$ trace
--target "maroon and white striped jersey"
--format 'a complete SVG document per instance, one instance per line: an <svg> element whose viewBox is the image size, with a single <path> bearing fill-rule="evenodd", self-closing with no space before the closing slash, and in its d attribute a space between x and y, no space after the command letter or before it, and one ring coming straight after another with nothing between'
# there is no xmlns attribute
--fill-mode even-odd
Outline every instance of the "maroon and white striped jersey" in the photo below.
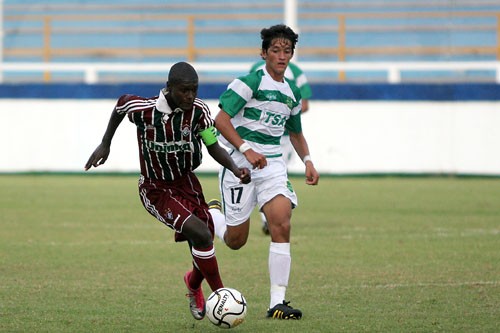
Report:
<svg viewBox="0 0 500 333"><path fill-rule="evenodd" d="M211 117L209 107L200 99L196 98L192 110L187 112L179 108L172 110L168 104L161 90L159 95L151 98L146 98L133 95L123 95L118 99L115 109L118 114L126 113L130 121L136 125L137 129L141 175L146 178L170 181L177 180L187 173L194 170L202 163L202 142L200 132L214 125L214 121Z"/></svg>

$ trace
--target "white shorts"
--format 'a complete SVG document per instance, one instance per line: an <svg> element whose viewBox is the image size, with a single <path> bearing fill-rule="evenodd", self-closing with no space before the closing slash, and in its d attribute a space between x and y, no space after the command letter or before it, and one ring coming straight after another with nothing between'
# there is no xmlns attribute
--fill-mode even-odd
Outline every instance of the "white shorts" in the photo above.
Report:
<svg viewBox="0 0 500 333"><path fill-rule="evenodd" d="M284 161L281 157L271 158L267 159L267 166L262 169L253 169L251 165L241 153L234 151L231 155L235 162L240 167L247 167L251 172L252 181L248 184L244 184L240 183L240 179L234 176L231 172L223 167L219 173L219 180L223 207L227 225L234 226L240 225L248 219L257 204L260 211L262 206L278 195L283 195L291 201L293 209L298 204L297 197L288 178L286 165Z"/></svg>
<svg viewBox="0 0 500 333"><path fill-rule="evenodd" d="M296 153L292 144L291 145L290 136L288 135L283 135L280 141L281 147L283 154L283 158L288 166L289 163L290 164L296 154Z"/></svg>

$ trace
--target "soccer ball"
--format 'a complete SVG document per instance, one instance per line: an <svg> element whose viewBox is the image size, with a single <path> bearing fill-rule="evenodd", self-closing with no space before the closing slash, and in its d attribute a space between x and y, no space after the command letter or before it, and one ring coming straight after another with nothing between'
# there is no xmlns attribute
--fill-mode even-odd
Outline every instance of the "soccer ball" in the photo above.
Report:
<svg viewBox="0 0 500 333"><path fill-rule="evenodd" d="M245 298L238 290L231 288L221 288L211 293L206 302L206 315L211 322L215 325L224 328L231 328L237 326L243 322L247 312L247 304Z"/></svg>

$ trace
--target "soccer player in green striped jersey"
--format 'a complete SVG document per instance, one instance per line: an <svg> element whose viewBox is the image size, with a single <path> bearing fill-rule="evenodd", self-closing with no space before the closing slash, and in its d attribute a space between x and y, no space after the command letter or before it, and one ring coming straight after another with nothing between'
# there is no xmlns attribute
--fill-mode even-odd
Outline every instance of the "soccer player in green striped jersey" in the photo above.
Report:
<svg viewBox="0 0 500 333"><path fill-rule="evenodd" d="M251 174L252 182L244 184L224 168L219 173L223 212L214 208L210 209L214 222L216 234L232 249L238 249L245 245L249 234L250 215L256 205L264 213L268 221L271 240L269 251L270 303L267 316L271 318L286 319L301 319L302 312L289 306L285 299L291 267L290 242L290 222L293 208L297 205L297 197L288 179L286 163L283 158L280 140L286 128L290 133L290 137L293 147L305 165L306 184L318 185L319 175L310 158L308 145L301 128L301 94L297 86L285 77L285 71L293 55L298 36L292 29L284 25L276 25L261 31L262 45L261 55L266 61L265 68L236 79L229 84L228 88L221 96L219 102L221 110L216 116L215 123L222 136L221 140L230 150L231 155L237 164L252 169ZM209 203L209 207L218 205Z"/></svg>
<svg viewBox="0 0 500 333"><path fill-rule="evenodd" d="M290 62L284 74L286 78L290 80L300 89L302 101L301 104L301 114L303 114L309 110L309 100L312 96L312 89L305 74L299 66L291 62ZM283 151L283 157L288 165L292 160L294 156L294 149L290 141L289 133L286 129L285 132L281 139L281 144ZM268 224L265 216L262 212L260 213L262 225L262 232L268 236L269 232ZM250 72L254 72L260 69L265 68L266 64L265 60L260 60L251 67Z"/></svg>

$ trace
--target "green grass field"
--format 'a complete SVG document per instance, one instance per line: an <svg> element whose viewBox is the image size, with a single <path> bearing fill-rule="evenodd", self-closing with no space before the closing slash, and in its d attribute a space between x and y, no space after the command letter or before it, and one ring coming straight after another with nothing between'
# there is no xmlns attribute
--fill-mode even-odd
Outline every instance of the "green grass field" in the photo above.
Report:
<svg viewBox="0 0 500 333"><path fill-rule="evenodd" d="M237 288L246 296L249 306L247 320L234 332L499 332L500 325L500 178L407 178L389 177L345 178L323 177L318 187L306 187L301 178L291 178L301 201L293 216L292 247L292 272L287 298L304 312L303 320L290 322L265 319L269 288L267 266L269 239L260 232L260 220L255 214L248 244L240 251L232 251L217 240L216 247L222 276L226 286ZM0 175L0 332L220 332L207 320L195 321L189 313L182 276L191 265L187 244L174 244L172 231L159 223L143 209L138 198L136 176L104 176L90 173L82 175ZM217 195L216 175L201 176L208 200ZM204 284L205 297L210 289Z"/></svg>

